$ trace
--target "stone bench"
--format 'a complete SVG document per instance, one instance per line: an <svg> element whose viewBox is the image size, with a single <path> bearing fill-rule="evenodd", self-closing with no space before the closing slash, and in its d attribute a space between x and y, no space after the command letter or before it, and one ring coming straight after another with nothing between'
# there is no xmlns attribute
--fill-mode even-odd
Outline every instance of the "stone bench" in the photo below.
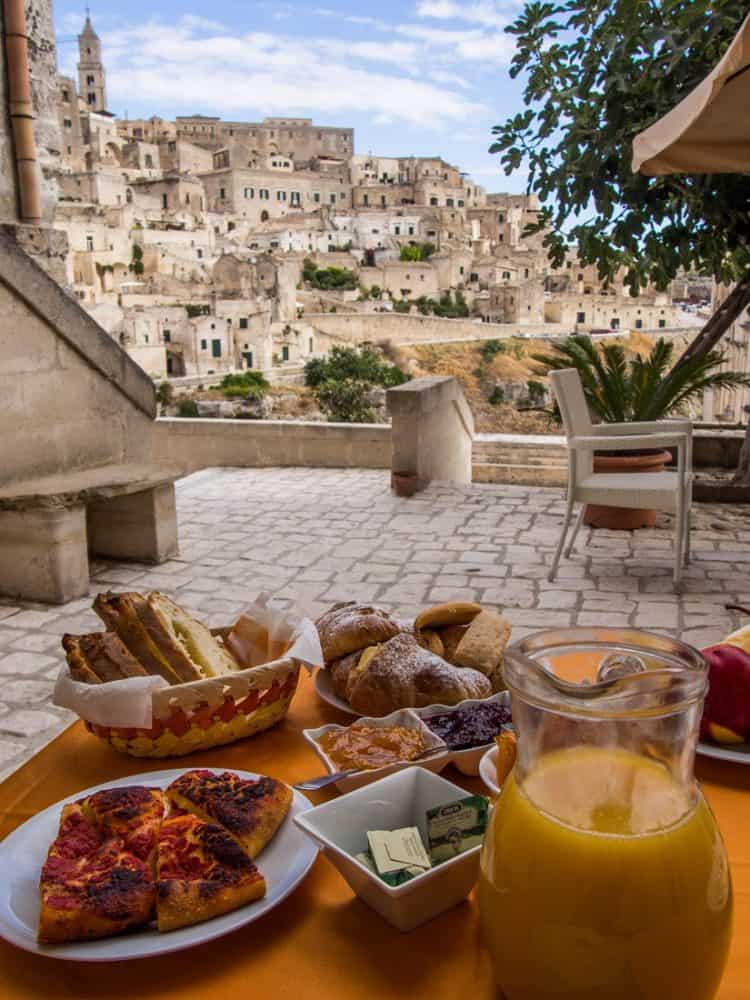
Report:
<svg viewBox="0 0 750 1000"><path fill-rule="evenodd" d="M89 587L89 554L117 559L129 559L153 563L163 562L177 552L177 533L174 482L182 473L178 470L151 466L109 465L0 486L0 595L52 603L64 603L87 594Z"/></svg>

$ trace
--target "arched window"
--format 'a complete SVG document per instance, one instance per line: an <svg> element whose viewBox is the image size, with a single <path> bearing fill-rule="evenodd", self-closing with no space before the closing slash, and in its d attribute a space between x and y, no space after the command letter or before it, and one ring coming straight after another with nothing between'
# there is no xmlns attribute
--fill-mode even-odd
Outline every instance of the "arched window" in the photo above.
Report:
<svg viewBox="0 0 750 1000"><path fill-rule="evenodd" d="M260 221L265 222L269 220L269 215L268 211L264 210L261 213Z"/></svg>

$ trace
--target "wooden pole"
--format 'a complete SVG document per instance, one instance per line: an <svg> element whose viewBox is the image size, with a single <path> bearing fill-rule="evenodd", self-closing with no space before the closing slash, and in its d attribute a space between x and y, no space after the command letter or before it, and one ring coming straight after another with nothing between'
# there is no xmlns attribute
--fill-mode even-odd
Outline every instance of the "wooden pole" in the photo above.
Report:
<svg viewBox="0 0 750 1000"><path fill-rule="evenodd" d="M12 126L16 167L18 179L19 215L22 222L38 225L41 221L41 198L33 123L34 114L31 91L28 52L28 36L24 6L24 0L4 0L3 4L5 28L4 32L7 69L9 109Z"/></svg>

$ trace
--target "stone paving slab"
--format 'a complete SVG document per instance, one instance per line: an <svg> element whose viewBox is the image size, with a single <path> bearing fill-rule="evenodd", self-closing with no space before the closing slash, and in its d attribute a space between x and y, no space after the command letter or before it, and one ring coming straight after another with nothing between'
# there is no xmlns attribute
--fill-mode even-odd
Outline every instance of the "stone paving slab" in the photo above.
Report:
<svg viewBox="0 0 750 1000"><path fill-rule="evenodd" d="M16 768L69 724L72 715L50 703L61 656L61 634L99 629L102 625L90 608L94 594L109 589L161 590L214 627L228 623L263 589L281 606L292 605L314 617L338 599L372 600L391 610L414 615L424 604L455 598L476 600L504 611L513 623L516 639L538 628L574 625L633 625L678 635L699 647L714 643L741 624L741 617L724 609L726 603L750 604L750 509L742 507L697 505L692 534L694 557L680 595L674 594L671 578L671 523L665 516L654 529L628 533L582 530L573 559L563 562L554 584L545 580L564 513L562 489L514 486L435 484L412 499L398 499L390 493L388 472L373 470L269 469L207 469L176 483L181 550L179 556L158 567L100 560L92 564L91 596L57 607L0 600L0 779Z"/></svg>

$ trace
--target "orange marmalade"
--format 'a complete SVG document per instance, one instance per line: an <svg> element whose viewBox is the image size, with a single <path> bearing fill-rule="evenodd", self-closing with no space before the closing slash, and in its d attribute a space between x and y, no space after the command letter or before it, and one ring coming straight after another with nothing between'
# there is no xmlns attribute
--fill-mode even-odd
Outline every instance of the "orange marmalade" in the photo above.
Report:
<svg viewBox="0 0 750 1000"><path fill-rule="evenodd" d="M343 730L332 730L322 735L319 742L324 751L337 767L342 770L354 768L364 770L380 768L401 761L410 761L427 749L424 735L418 730L401 726L375 726L363 723L355 723Z"/></svg>

